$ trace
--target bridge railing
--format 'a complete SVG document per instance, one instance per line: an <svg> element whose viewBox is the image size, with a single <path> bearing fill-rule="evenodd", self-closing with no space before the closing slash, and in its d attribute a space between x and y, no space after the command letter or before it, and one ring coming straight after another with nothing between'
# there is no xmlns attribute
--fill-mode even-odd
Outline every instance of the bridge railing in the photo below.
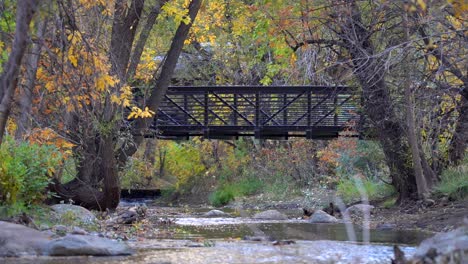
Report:
<svg viewBox="0 0 468 264"><path fill-rule="evenodd" d="M154 121L153 128L158 130L159 135L169 135L186 137L202 135L206 137L224 137L237 136L278 137L298 136L315 137L334 137L352 121L357 119L357 105L349 87L338 86L334 87L316 86L210 86L183 87L170 87Z"/></svg>

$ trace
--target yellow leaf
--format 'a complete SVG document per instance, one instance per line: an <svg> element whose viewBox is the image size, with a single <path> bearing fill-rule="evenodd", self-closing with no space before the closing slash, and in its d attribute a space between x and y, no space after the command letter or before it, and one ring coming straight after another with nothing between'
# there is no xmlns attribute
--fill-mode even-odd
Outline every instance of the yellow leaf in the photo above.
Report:
<svg viewBox="0 0 468 264"><path fill-rule="evenodd" d="M68 57L70 62L74 67L77 67L78 61L76 57L74 55L70 54L69 55Z"/></svg>
<svg viewBox="0 0 468 264"><path fill-rule="evenodd" d="M417 0L418 5L420 6L422 10L426 10L427 8L427 6L424 0Z"/></svg>
<svg viewBox="0 0 468 264"><path fill-rule="evenodd" d="M114 94L112 94L111 97L111 102L115 103L120 104L120 99Z"/></svg>
<svg viewBox="0 0 468 264"><path fill-rule="evenodd" d="M122 105L122 106L127 107L128 107L132 104L130 104L130 100L126 99L124 99Z"/></svg>
<svg viewBox="0 0 468 264"><path fill-rule="evenodd" d="M127 119L129 119L136 118L137 114L135 112L132 112L128 115Z"/></svg>
<svg viewBox="0 0 468 264"><path fill-rule="evenodd" d="M55 91L54 83L51 81L49 83L48 81L45 85L46 90L47 88L47 91L51 92Z"/></svg>
<svg viewBox="0 0 468 264"><path fill-rule="evenodd" d="M98 78L96 81L96 87L98 91L103 91L107 88L106 87L105 79L102 78Z"/></svg>

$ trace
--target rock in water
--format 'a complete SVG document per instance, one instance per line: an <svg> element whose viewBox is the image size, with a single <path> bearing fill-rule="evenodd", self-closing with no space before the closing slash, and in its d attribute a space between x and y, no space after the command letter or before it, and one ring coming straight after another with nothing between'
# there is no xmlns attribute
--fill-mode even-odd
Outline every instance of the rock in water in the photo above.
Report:
<svg viewBox="0 0 468 264"><path fill-rule="evenodd" d="M86 255L103 256L128 255L134 253L126 244L104 238L85 235L68 235L59 239L50 240L50 236L38 231L21 225L0 221L0 257L9 257L32 256L42 255L65 256Z"/></svg>
<svg viewBox="0 0 468 264"><path fill-rule="evenodd" d="M97 220L94 214L88 210L80 206L68 204L57 204L52 206L51 205L51 209L55 211L59 216L61 218L65 215L72 214L70 215L84 224L94 224Z"/></svg>
<svg viewBox="0 0 468 264"><path fill-rule="evenodd" d="M82 255L105 256L128 255L132 254L133 252L126 244L117 242L117 241L99 237L83 235L67 235L65 237L53 240L48 245L47 254L53 256L73 256Z"/></svg>
<svg viewBox="0 0 468 264"><path fill-rule="evenodd" d="M316 210L309 219L308 222L313 223L336 223L339 221L333 216L332 216L321 210Z"/></svg>
<svg viewBox="0 0 468 264"><path fill-rule="evenodd" d="M434 236L423 241L417 249L412 259L407 263L468 263L468 224L452 231L444 233L439 233Z"/></svg>
<svg viewBox="0 0 468 264"><path fill-rule="evenodd" d="M15 257L31 255L43 255L44 251L47 246L50 237L37 230L32 229L21 225L0 221L0 257Z"/></svg>
<svg viewBox="0 0 468 264"><path fill-rule="evenodd" d="M220 210L211 210L203 214L204 217L230 217L231 215Z"/></svg>
<svg viewBox="0 0 468 264"><path fill-rule="evenodd" d="M276 220L286 220L288 219L286 215L283 214L276 210L268 210L256 214L252 217L255 219L259 219Z"/></svg>

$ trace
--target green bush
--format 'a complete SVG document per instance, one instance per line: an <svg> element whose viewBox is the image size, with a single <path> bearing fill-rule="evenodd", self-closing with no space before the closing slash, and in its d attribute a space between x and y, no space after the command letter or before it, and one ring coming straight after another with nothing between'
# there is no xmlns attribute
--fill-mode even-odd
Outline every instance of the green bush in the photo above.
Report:
<svg viewBox="0 0 468 264"><path fill-rule="evenodd" d="M242 179L238 182L226 184L223 185L210 195L209 199L213 206L222 206L227 204L231 201L238 197L243 196L252 195L256 193L261 190L264 186L263 182L256 178L250 177Z"/></svg>
<svg viewBox="0 0 468 264"><path fill-rule="evenodd" d="M378 180L380 178L386 178L388 175L388 168L385 161L385 157L381 146L375 142L363 140L359 140L357 143L356 153L345 151L341 151L337 162L335 173L339 178L349 178L357 173L361 173L368 179Z"/></svg>
<svg viewBox="0 0 468 264"><path fill-rule="evenodd" d="M263 188L263 182L257 178L245 178L233 185L234 190L241 196L252 195L256 193Z"/></svg>
<svg viewBox="0 0 468 264"><path fill-rule="evenodd" d="M447 196L454 200L463 199L468 196L468 158L467 156L460 165L452 167L447 168L442 174L440 183L436 187L435 189L438 194Z"/></svg>
<svg viewBox="0 0 468 264"><path fill-rule="evenodd" d="M209 198L210 201L212 205L217 207L222 206L227 204L231 201L235 199L235 193L234 189L232 185L225 185L211 194Z"/></svg>
<svg viewBox="0 0 468 264"><path fill-rule="evenodd" d="M363 190L366 193L369 200L372 200L385 197L392 195L395 191L393 187L387 184L373 181L368 179L363 179L365 180L361 180L362 184ZM359 186L354 179L342 179L338 184L337 189L337 193L345 202L349 202L356 201L361 199L361 195L360 193Z"/></svg>
<svg viewBox="0 0 468 264"><path fill-rule="evenodd" d="M36 204L44 200L48 194L45 190L50 181L52 175L62 159L62 155L54 146L31 144L27 142L16 143L14 140L7 138L0 147L0 213L13 214L31 205Z"/></svg>

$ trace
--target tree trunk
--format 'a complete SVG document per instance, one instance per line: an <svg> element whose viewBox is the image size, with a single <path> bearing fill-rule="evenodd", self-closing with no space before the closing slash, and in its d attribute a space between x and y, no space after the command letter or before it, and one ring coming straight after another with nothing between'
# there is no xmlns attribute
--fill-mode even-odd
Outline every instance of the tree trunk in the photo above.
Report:
<svg viewBox="0 0 468 264"><path fill-rule="evenodd" d="M27 56L26 71L26 84L22 88L22 92L21 96L19 100L20 114L19 121L17 122L18 126L15 135L16 140L22 140L25 133L27 133L31 128L31 118L30 118L32 106L32 100L33 92L36 80L36 75L42 47L42 43L41 42L47 26L47 18L43 22L38 22L37 35L38 42L33 44L30 52Z"/></svg>
<svg viewBox="0 0 468 264"><path fill-rule="evenodd" d="M103 180L104 189L103 202L105 208L115 209L118 205L120 201L120 185L118 175L118 170L115 158L114 150L115 142L113 138L113 134L103 136L101 143L101 149L99 158L101 159L102 168L101 168Z"/></svg>
<svg viewBox="0 0 468 264"><path fill-rule="evenodd" d="M138 26L144 5L145 0L132 0L129 9L127 6L127 0L117 0L115 4L115 11L112 29L111 45L109 55L112 66L111 72L118 75L121 82L125 82L126 74L132 46L135 36L136 30Z"/></svg>
<svg viewBox="0 0 468 264"><path fill-rule="evenodd" d="M190 22L187 24L181 22L176 32L165 60L161 70L161 73L154 86L153 91L147 103L147 106L156 113L159 105L160 105L166 93L176 66L179 57L192 24L196 17L201 6L202 0L192 0L189 6L189 12Z"/></svg>
<svg viewBox="0 0 468 264"><path fill-rule="evenodd" d="M139 63L145 46L148 38L153 27L160 12L161 8L168 0L158 0L149 14L147 18L146 23L141 32L138 40L131 57L129 67L128 67L126 79L129 80L133 78L136 72L137 67Z"/></svg>
<svg viewBox="0 0 468 264"><path fill-rule="evenodd" d="M156 162L156 140L158 139L153 138L149 138L147 139L146 140L145 149L143 157L144 161L148 164L149 164L150 169L153 170ZM147 178L147 184L149 187L152 181L152 180L156 174L156 170L154 170Z"/></svg>
<svg viewBox="0 0 468 264"><path fill-rule="evenodd" d="M111 134L98 139L92 143L90 142L83 144L88 147L76 152L83 155L78 161L77 169L79 173L74 180L65 184L55 181L51 187L51 190L57 193L58 197L56 200L72 200L74 203L90 209L100 210L115 209L118 205L120 198L120 187L117 168L114 153L115 143Z"/></svg>
<svg viewBox="0 0 468 264"><path fill-rule="evenodd" d="M87 136L82 136L84 143L76 151L79 161L77 178L71 182L63 185L57 183L53 187L61 197L73 199L76 203L89 208L101 210L115 209L119 202L120 194L120 187L118 177L118 166L125 163L128 156L120 157L117 162L115 153L117 128L114 122L116 106L110 101L111 97L107 96L100 120L106 128L107 132L90 131ZM119 77L122 83L126 81L127 69L132 45L144 2L143 0L132 0L130 8L126 7L128 1L118 0L115 5L115 12L113 24L110 52L109 57L112 65L111 72ZM191 24L187 25L182 23L177 30L163 68L163 72L160 77L157 94L161 88L165 86L164 94L168 85L179 55ZM193 0L189 7L189 16L193 22L202 0ZM136 141L134 151L140 144L143 137L139 137ZM147 125L145 121L141 122L142 118L136 121Z"/></svg>
<svg viewBox="0 0 468 264"><path fill-rule="evenodd" d="M419 198L423 198L429 191L427 183L424 174L421 160L421 156L419 151L418 142L415 125L414 114L414 109L413 96L410 85L409 76L406 76L405 93L406 104L407 126L408 142L411 148L412 158L412 162L415 175L418 193Z"/></svg>
<svg viewBox="0 0 468 264"><path fill-rule="evenodd" d="M181 22L177 29L166 57L163 64L159 78L155 78L155 83L150 97L146 104L148 108L156 113L166 93L176 66L179 57L182 51L183 46L189 32L191 26L197 15L203 0L191 0L189 7L189 11L190 23L186 24ZM125 150L121 149L119 155L119 161L121 164L126 162L127 158L135 153L138 147L142 142L147 128L148 128L154 117L150 118L141 118L136 120L134 130L134 142L133 146L126 149ZM156 76L157 72L153 75Z"/></svg>
<svg viewBox="0 0 468 264"><path fill-rule="evenodd" d="M71 199L76 203L88 208L102 210L111 209L115 209L119 203L120 195L120 188L118 176L118 169L114 151L117 139L115 137L117 129L116 124L114 120L117 106L111 102L109 93L105 99L104 105L99 121L103 126L107 128L104 132L92 127L87 131L81 131L76 127L77 133L82 133L80 138L82 143L81 146L74 149L75 155L78 161L77 169L78 173L76 179L69 183L62 185L57 182L53 188L62 199L67 198ZM129 8L126 0L117 0L115 4L115 9L109 55L111 66L111 74L117 75L120 80L120 85L125 82L125 78L132 45L144 4L144 0L132 0ZM118 89L117 85L114 89Z"/></svg>
<svg viewBox="0 0 468 264"><path fill-rule="evenodd" d="M458 110L459 114L456 124L455 131L450 145L449 152L449 157L450 163L455 164L459 164L464 158L466 154L468 145L468 87L466 86L464 87L465 92L461 99Z"/></svg>
<svg viewBox="0 0 468 264"><path fill-rule="evenodd" d="M416 180L418 195L419 198L424 198L429 191L427 183L424 174L421 159L421 155L419 147L419 142L418 137L416 133L416 128L414 116L414 98L413 93L411 89L411 73L412 75L411 66L411 60L403 60L404 79L404 90L406 105L406 114L407 128L408 142L411 149L411 153L413 168ZM409 42L409 31L407 14L405 13L403 16L404 35L403 42Z"/></svg>
<svg viewBox="0 0 468 264"><path fill-rule="evenodd" d="M29 38L28 34L29 30L29 25L37 9L39 0L24 0L22 1L18 1L17 8L15 33L11 52L0 79L0 144L2 143L6 125L10 110L12 99L16 88L17 80L16 80L20 70L22 59L26 50Z"/></svg>
<svg viewBox="0 0 468 264"><path fill-rule="evenodd" d="M365 113L378 132L378 138L382 146L389 167L393 185L399 193L399 201L405 200L417 191L416 181L411 167L408 161L410 151L408 146L404 140L404 130L395 113L393 104L388 87L385 82L385 69L381 60L375 55L376 53L370 38L371 34L365 27L361 17L361 13L358 6L354 0L348 5L351 9L350 17L346 18L344 23L340 24L340 30L339 37L344 42L353 62L354 72L362 88L362 93Z"/></svg>

